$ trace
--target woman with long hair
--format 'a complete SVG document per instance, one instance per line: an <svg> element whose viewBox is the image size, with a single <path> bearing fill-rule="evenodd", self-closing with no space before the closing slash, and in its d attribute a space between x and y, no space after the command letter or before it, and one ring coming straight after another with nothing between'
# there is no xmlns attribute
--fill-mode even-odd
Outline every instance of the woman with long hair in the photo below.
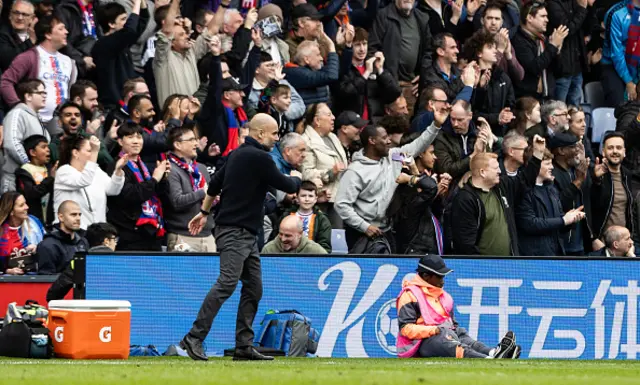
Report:
<svg viewBox="0 0 640 385"><path fill-rule="evenodd" d="M0 198L0 257L2 260L0 262L1 273L13 275L21 275L31 271L35 271L33 255L35 254L38 243L42 241L45 231L41 222L35 217L28 214L28 206L23 195L15 191L7 191Z"/></svg>
<svg viewBox="0 0 640 385"><path fill-rule="evenodd" d="M312 180L318 187L318 191L325 191L326 201L318 205L320 209L328 215L333 228L343 228L342 221L333 208L333 204L338 188L338 184L343 172L347 168L348 160L344 148L338 138L333 132L335 117L326 103L318 103L309 107L304 118L305 131L302 135L307 147L307 153L302 165L303 180Z"/></svg>
<svg viewBox="0 0 640 385"><path fill-rule="evenodd" d="M540 112L541 108L540 102L536 99L532 97L522 97L517 99L515 107L515 117L511 127L516 130L519 134L526 136L527 138L531 138L537 134L542 136L546 136L546 131L541 123L541 116Z"/></svg>
<svg viewBox="0 0 640 385"><path fill-rule="evenodd" d="M54 212L56 212L61 203L67 200L71 200L77 203L81 209L81 228L86 229L91 223L106 222L106 197L118 195L122 189L125 181L122 169L128 159L125 155L116 162L114 171L111 177L99 168L96 162L101 142L94 136L89 139L80 135L76 135L63 140L61 144L59 165L54 184Z"/></svg>

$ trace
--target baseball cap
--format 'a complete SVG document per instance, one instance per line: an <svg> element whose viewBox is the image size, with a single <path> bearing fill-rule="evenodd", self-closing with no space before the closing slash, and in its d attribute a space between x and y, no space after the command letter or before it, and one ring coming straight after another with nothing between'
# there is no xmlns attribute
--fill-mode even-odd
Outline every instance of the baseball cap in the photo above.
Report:
<svg viewBox="0 0 640 385"><path fill-rule="evenodd" d="M578 143L581 140L577 136L569 132L558 132L549 139L548 147L550 150L553 149L572 146Z"/></svg>
<svg viewBox="0 0 640 385"><path fill-rule="evenodd" d="M298 19L304 17L309 17L315 20L321 20L322 16L312 4L304 3L305 4L300 4L294 7L291 13L291 17L293 20Z"/></svg>
<svg viewBox="0 0 640 385"><path fill-rule="evenodd" d="M247 88L247 85L240 84L238 80L232 77L228 77L230 78L223 79L222 82L222 91L229 91L233 90L242 91Z"/></svg>
<svg viewBox="0 0 640 385"><path fill-rule="evenodd" d="M366 120L362 119L360 115L352 111L344 111L335 119L335 127L338 128L345 126L352 125L357 128L360 129L364 128L368 123Z"/></svg>
<svg viewBox="0 0 640 385"><path fill-rule="evenodd" d="M444 276L452 272L453 270L447 267L443 259L439 255L433 254L426 254L420 258L416 272L421 273L427 273L439 275Z"/></svg>

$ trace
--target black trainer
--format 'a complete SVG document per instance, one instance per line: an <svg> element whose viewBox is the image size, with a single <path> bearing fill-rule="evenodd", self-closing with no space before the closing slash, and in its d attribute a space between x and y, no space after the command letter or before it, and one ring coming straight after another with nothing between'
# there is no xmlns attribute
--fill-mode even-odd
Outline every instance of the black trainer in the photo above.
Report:
<svg viewBox="0 0 640 385"><path fill-rule="evenodd" d="M494 358L509 358L511 357L516 346L516 340L515 335L512 331L508 331L502 339L498 345L494 354Z"/></svg>
<svg viewBox="0 0 640 385"><path fill-rule="evenodd" d="M187 334L180 343L180 347L186 351L190 358L194 360L198 360L207 361L208 359L203 347L202 342L198 339L194 337L189 334Z"/></svg>
<svg viewBox="0 0 640 385"><path fill-rule="evenodd" d="M513 350L512 356L509 358L513 359L517 359L520 357L521 351L521 347L520 345L516 345Z"/></svg>
<svg viewBox="0 0 640 385"><path fill-rule="evenodd" d="M236 348L234 353L233 360L236 361L267 361L274 360L274 357L264 355L257 351L253 346L242 348Z"/></svg>

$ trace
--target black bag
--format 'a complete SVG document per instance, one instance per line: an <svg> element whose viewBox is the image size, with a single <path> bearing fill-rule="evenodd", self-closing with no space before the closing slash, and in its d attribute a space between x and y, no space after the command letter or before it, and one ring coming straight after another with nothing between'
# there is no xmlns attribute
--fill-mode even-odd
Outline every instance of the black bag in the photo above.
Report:
<svg viewBox="0 0 640 385"><path fill-rule="evenodd" d="M48 328L44 327L41 323L33 323L22 321L16 321L5 325L0 332L0 356L27 358L51 358L53 355L53 345Z"/></svg>

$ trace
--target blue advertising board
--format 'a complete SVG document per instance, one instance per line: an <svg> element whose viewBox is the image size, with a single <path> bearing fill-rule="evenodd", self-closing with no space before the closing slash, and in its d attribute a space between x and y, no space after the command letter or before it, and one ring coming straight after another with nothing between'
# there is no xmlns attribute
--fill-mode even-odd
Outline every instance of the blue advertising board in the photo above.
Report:
<svg viewBox="0 0 640 385"><path fill-rule="evenodd" d="M522 358L636 359L640 349L637 332L638 298L640 294L637 260L447 258L446 262L455 271L446 277L445 289L454 297L456 320L469 331L470 335L492 346L509 330L513 330L523 348ZM321 334L317 355L324 357L395 357L395 337L398 332L395 302L403 281L414 274L417 263L416 258L387 258L342 256L292 257L262 257L264 292L254 327L258 327L264 313L271 309L295 309L309 317ZM177 344L189 329L206 294L218 276L219 260L217 256L178 254L134 255L88 255L86 273L86 299L129 300L132 304L131 344L156 345L161 351L171 344ZM218 355L234 345L235 320L240 291L239 287L222 308L205 343L210 355Z"/></svg>

